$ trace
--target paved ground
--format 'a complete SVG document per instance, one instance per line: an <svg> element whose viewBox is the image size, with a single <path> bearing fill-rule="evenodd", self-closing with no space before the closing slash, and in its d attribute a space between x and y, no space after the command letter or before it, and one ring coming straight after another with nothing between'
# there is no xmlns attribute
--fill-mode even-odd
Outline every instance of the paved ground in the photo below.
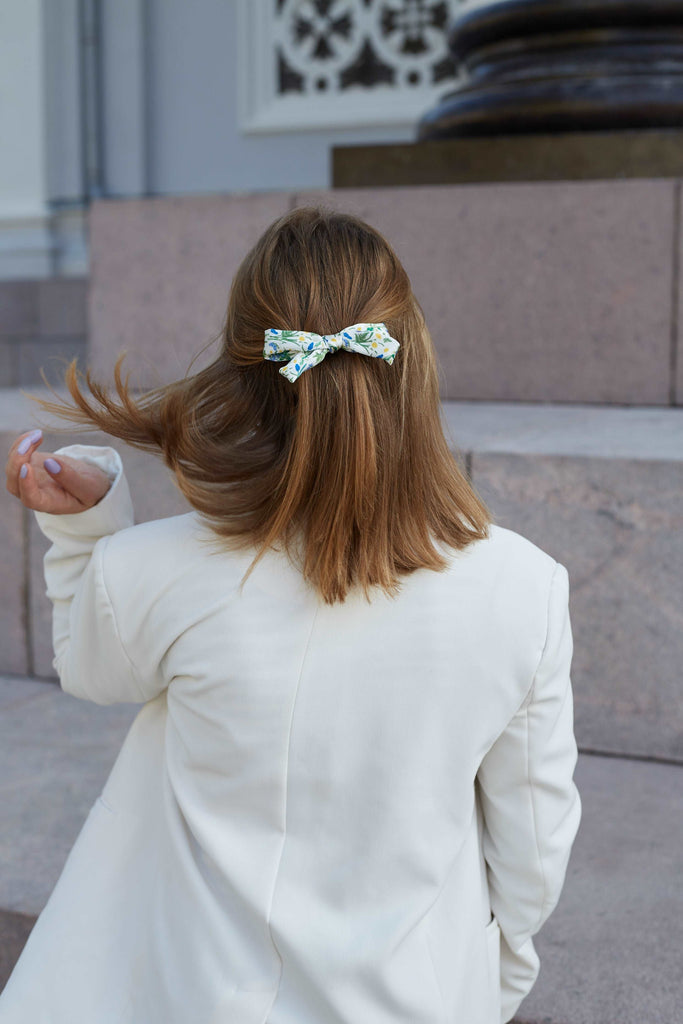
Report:
<svg viewBox="0 0 683 1024"><path fill-rule="evenodd" d="M581 753L575 776L583 800L583 815L560 904L535 940L542 967L536 986L519 1011L518 1024L678 1024L683 1018L683 884L683 765ZM102 787L138 706L99 707L66 695L54 684L30 679L0 676L0 791L3 827L0 837L0 986L4 984L35 919L48 897L90 807Z"/></svg>

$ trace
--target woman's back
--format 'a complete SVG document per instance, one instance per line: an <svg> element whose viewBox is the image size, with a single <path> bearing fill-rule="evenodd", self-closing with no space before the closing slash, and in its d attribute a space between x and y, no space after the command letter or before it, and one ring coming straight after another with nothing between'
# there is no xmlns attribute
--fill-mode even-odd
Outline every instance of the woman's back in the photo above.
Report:
<svg viewBox="0 0 683 1024"><path fill-rule="evenodd" d="M122 527L101 545L79 610L92 609L91 637L60 666L63 689L101 702L146 700L70 861L77 861L56 890L36 929L34 959L67 898L77 916L95 905L110 923L106 933L92 920L62 938L64 958L79 965L78 1003L84 1019L105 1001L97 1021L167 1022L181 1006L193 1005L193 1020L315 1024L337 1021L493 1024L505 1019L520 973L532 982L536 968L529 943L518 958L500 942L500 924L510 942L528 937L559 896L570 838L578 823L579 797L570 782L574 755L568 670L571 648L566 616L566 570L515 532L493 525L490 537L451 555L447 571L420 570L405 578L398 597L351 595L342 604L326 605L283 554L269 551L240 589L252 552L210 553L200 540L207 530L195 513L125 528L126 482L121 474L99 508ZM71 980L48 970L34 999L49 999L57 1022L75 997ZM552 661L523 738L513 734L544 649ZM107 871L77 878L79 863L118 865L116 891ZM496 739L518 748L501 769L496 763ZM53 538L66 517L38 516L39 523ZM549 766L546 747L554 733L561 758ZM488 879L484 853L500 858L499 872ZM45 569L53 590L60 589L60 564ZM134 964L144 965L145 985L134 985ZM107 605L117 630L101 629ZM498 979L501 949L509 962L501 984ZM543 762L538 780L533 775L537 753Z"/></svg>

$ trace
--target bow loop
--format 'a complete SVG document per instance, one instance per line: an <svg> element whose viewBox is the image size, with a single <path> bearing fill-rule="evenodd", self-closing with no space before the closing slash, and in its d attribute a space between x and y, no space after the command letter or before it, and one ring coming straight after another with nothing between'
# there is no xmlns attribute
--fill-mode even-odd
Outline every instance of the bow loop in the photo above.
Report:
<svg viewBox="0 0 683 1024"><path fill-rule="evenodd" d="M381 359L391 365L400 346L398 342L390 336L384 323L360 323L330 335L321 335L311 332L270 329L266 330L263 353L264 359L275 361L288 360L287 365L279 370L292 383L306 370L320 363L329 352L341 349Z"/></svg>

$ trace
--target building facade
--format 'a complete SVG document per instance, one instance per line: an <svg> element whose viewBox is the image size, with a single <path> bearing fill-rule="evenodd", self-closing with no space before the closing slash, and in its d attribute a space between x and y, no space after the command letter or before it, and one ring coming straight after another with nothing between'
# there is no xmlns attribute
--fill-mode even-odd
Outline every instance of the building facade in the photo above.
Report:
<svg viewBox="0 0 683 1024"><path fill-rule="evenodd" d="M0 280L82 276L88 273L87 210L91 198L160 196L327 187L330 182L330 152L332 145L413 140L418 118L453 81L456 73L447 51L447 27L463 0L196 0L191 4L183 0L6 0L0 15L0 91L8 98L0 114L3 159L0 163Z"/></svg>

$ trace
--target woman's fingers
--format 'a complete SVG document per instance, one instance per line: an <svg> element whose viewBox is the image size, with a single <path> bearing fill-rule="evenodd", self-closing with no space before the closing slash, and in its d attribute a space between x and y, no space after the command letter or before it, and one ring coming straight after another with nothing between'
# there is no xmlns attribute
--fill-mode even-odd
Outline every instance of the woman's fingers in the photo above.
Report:
<svg viewBox="0 0 683 1024"><path fill-rule="evenodd" d="M36 462L25 462L18 475L18 496L24 505L32 510L57 514L81 511L84 507L51 479L41 464Z"/></svg>
<svg viewBox="0 0 683 1024"><path fill-rule="evenodd" d="M10 449L6 468L7 490L22 501L28 508L49 513L64 514L80 512L97 503L107 492L111 484L108 475L96 465L86 460L40 452L37 448L42 440L42 431L33 430L19 436Z"/></svg>
<svg viewBox="0 0 683 1024"><path fill-rule="evenodd" d="M42 459L42 471L47 479L56 487L62 488L66 492L80 505L81 509L88 508L97 503L107 492L111 484L110 478L104 470L89 461L64 455L48 455ZM33 459L41 458L40 452Z"/></svg>
<svg viewBox="0 0 683 1024"><path fill-rule="evenodd" d="M20 435L10 448L6 465L6 489L16 497L20 496L19 491L18 478L21 466L31 458L31 454L38 448L43 438L42 430L34 429Z"/></svg>
<svg viewBox="0 0 683 1024"><path fill-rule="evenodd" d="M32 446L39 444L42 439L42 429L36 428L21 437L17 444L17 450L18 454L23 455L27 453Z"/></svg>
<svg viewBox="0 0 683 1024"><path fill-rule="evenodd" d="M85 461L64 456L45 456L41 453L34 453L30 461L24 463L26 470L24 477L21 469L18 475L19 498L29 509L54 514L68 514L81 512L95 504L109 490L110 482L108 476L96 466ZM61 466L58 473L49 472L45 465Z"/></svg>

